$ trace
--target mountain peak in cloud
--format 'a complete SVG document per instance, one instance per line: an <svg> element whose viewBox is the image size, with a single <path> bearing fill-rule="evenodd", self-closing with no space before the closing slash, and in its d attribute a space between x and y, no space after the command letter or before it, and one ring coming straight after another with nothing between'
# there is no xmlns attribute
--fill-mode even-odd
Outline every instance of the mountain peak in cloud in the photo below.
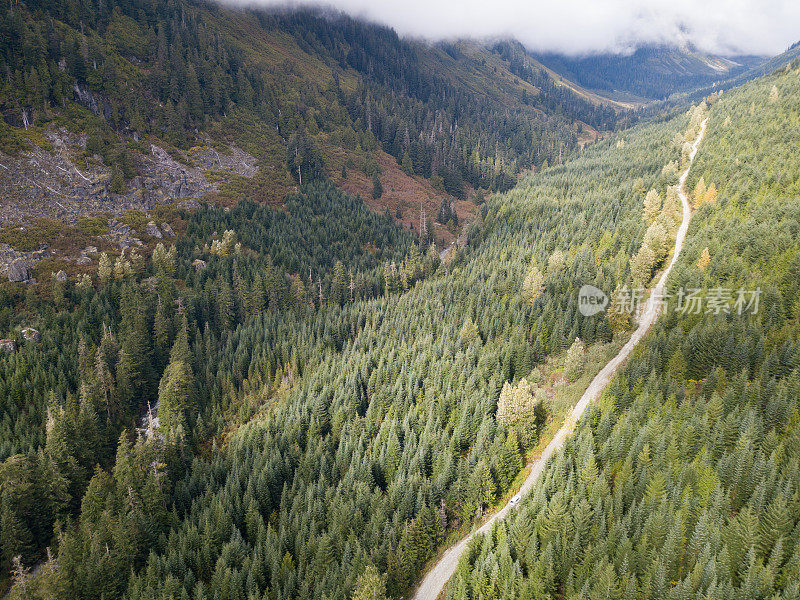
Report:
<svg viewBox="0 0 800 600"><path fill-rule="evenodd" d="M324 2L305 0L290 6L325 6L338 9L351 15L390 25L401 35L436 40L464 37L483 38L501 36L515 37L534 51L582 55L602 52L629 53L643 44L689 45L702 51L724 55L747 54L774 55L786 49L800 34L800 4L794 0L738 0L733 7L728 0L708 0L702 3L691 0L561 0L556 1L494 0L490 2L483 0L335 0ZM226 4L257 6L287 7L287 3L270 0L226 0Z"/></svg>

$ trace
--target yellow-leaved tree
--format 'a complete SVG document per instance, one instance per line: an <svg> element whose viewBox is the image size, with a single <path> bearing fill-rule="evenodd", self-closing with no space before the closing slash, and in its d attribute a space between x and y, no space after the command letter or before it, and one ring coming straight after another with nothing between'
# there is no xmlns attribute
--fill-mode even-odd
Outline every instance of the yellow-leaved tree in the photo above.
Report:
<svg viewBox="0 0 800 600"><path fill-rule="evenodd" d="M539 430L544 423L547 414L542 391L533 387L524 377L516 384L506 381L502 389L498 402L496 417L498 422L505 427L516 429L521 442L526 448L537 439Z"/></svg>
<svg viewBox="0 0 800 600"><path fill-rule="evenodd" d="M544 277L536 264L532 262L526 274L523 284L523 290L522 288L523 297L529 305L533 305L536 300L541 294L544 289Z"/></svg>
<svg viewBox="0 0 800 600"><path fill-rule="evenodd" d="M703 250L699 259L697 263L698 268L702 271L706 269L710 263L710 252L708 247L703 249Z"/></svg>
<svg viewBox="0 0 800 600"><path fill-rule="evenodd" d="M643 214L644 220L648 225L653 223L660 213L662 205L662 199L659 193L655 189L651 189L647 194L644 201L644 210Z"/></svg>

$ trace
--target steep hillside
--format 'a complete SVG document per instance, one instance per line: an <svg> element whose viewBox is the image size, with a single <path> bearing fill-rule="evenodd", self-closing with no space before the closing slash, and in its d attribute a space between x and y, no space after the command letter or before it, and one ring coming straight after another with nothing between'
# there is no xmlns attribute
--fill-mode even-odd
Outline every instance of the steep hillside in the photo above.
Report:
<svg viewBox="0 0 800 600"><path fill-rule="evenodd" d="M676 185L702 122L710 123L690 183L695 212L684 251L670 278L667 310L596 408L589 412L518 515L472 546L446 593L452 598L793 598L800 594L800 447L798 441L800 266L797 148L800 64L677 113L625 129L573 153L587 139L629 118L581 87L557 80L513 43L428 45L399 39L391 30L328 13L240 11L184 0L117 3L6 3L2 31L2 187L26 198L59 220L20 214L0 232L0 257L14 255L0 290L0 569L0 591L11 600L404 599L448 540L458 539L516 491L526 464L561 425L592 377L631 337L638 299L668 261L682 212ZM578 294L589 284L611 299L608 308L588 315ZM443 260L432 241L442 228L451 240L467 219L460 243ZM97 240L74 262L63 254Z"/></svg>
<svg viewBox="0 0 800 600"><path fill-rule="evenodd" d="M752 80L775 72L793 64L800 56L800 41L791 46L784 52L757 64L740 73L705 86L682 93L673 94L663 103L655 103L648 108L652 111L658 111L663 110L665 106L674 106L700 99L708 95L719 91L732 89Z"/></svg>
<svg viewBox="0 0 800 600"><path fill-rule="evenodd" d="M380 181L379 153L383 151L397 163L399 192L387 191L386 206L398 203L405 188L426 187L435 211L445 197L467 198L475 189L506 190L526 170L563 159L580 145L615 127L619 108L585 98L564 86L556 86L546 72L520 74L506 59L475 43L431 45L400 39L392 30L337 14L230 9L197 0L85 4L2 1L0 66L5 74L0 85L0 183L6 219L44 216L73 221L92 212L118 212L127 208L145 209L190 197L232 203L244 197L276 204L297 185L326 175L336 180L350 169Z"/></svg>
<svg viewBox="0 0 800 600"><path fill-rule="evenodd" d="M206 456L242 423L278 404L325 354L340 352L351 326L324 314L340 315L340 307L404 289L436 271L440 258L432 247L421 255L416 237L400 230L389 217L369 211L362 201L320 182L304 186L304 192L287 196L283 210L246 200L230 210L210 206L158 216L169 219L181 236L157 240L144 233L146 223L130 212L120 224L147 243L119 251L110 244L93 249L78 273L60 271L69 268L58 254L40 260L31 273L40 284L0 282L0 569L7 574L16 563L15 581L24 583L26 568L46 557L46 546L67 550L58 528L81 514L85 494L94 495L91 479L97 469L108 469L134 452L126 492L137 507L115 533L107 529L109 547L127 554L131 567L159 546L155 536L170 520L163 511L181 494L175 486L195 458ZM71 574L76 567L65 553L60 568L69 586L74 582L85 596L118 597L127 579L87 560L91 581ZM105 219L86 219L64 232L71 238L85 239L89 227L102 228ZM237 330L245 323L258 323L239 344ZM146 433L150 415L157 418L160 429ZM4 575L0 580L3 593L9 583ZM50 588L47 597L64 597ZM126 444L139 438L134 450Z"/></svg>

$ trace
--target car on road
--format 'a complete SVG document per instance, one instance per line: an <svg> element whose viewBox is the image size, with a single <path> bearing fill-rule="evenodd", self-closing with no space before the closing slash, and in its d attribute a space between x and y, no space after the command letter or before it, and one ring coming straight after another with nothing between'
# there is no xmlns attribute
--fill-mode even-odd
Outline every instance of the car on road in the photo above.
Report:
<svg viewBox="0 0 800 600"><path fill-rule="evenodd" d="M515 505L520 501L521 497L521 495L519 494L517 494L513 496L508 504Z"/></svg>

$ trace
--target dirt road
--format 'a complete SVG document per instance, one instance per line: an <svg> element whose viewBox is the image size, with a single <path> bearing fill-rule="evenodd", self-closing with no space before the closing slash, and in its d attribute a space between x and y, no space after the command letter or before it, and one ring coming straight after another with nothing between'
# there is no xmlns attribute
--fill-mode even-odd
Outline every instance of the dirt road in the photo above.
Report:
<svg viewBox="0 0 800 600"><path fill-rule="evenodd" d="M666 281L681 251L686 237L691 216L691 211L685 188L685 184L699 145L704 135L708 119L702 122L700 132L692 147L689 164L679 178L679 194L683 209L681 224L677 232L672 259L659 278L642 312L638 327L616 356L609 361L593 379L579 401L572 410L566 424L558 431L537 460L533 463L529 474L523 483L519 493L523 497L533 488L549 460L562 446L588 405L598 399L619 367L624 362L658 317ZM447 550L440 560L425 576L413 596L414 600L436 600L447 582L456 570L459 559L474 535L487 533L497 521L504 518L515 506L509 503L491 517L478 529Z"/></svg>

